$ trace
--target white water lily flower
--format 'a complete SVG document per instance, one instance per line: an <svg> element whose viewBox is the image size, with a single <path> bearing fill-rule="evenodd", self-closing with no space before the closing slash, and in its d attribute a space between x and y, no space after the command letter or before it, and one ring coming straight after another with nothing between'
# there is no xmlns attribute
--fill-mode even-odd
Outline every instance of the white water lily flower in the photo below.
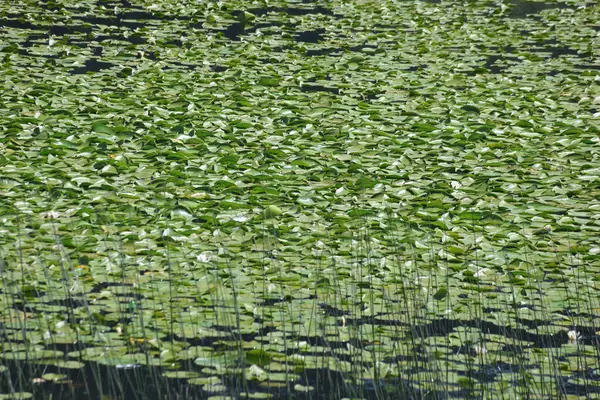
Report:
<svg viewBox="0 0 600 400"><path fill-rule="evenodd" d="M485 276L485 275L488 270L487 268L481 268L472 276L476 277L480 277Z"/></svg>
<svg viewBox="0 0 600 400"><path fill-rule="evenodd" d="M577 330L571 330L567 332L567 334L569 341L570 344L575 344L579 342L577 341L580 341L582 337L581 333L576 331Z"/></svg>
<svg viewBox="0 0 600 400"><path fill-rule="evenodd" d="M61 215L59 212L55 211L50 211L48 212L42 213L41 216L42 218L55 219L60 217Z"/></svg>
<svg viewBox="0 0 600 400"><path fill-rule="evenodd" d="M310 391L314 390L314 387L312 386L305 386L300 384L296 384L294 387L294 390L299 392L306 393L310 392Z"/></svg>
<svg viewBox="0 0 600 400"><path fill-rule="evenodd" d="M238 222L246 222L249 218L243 215L240 214L233 217L232 220Z"/></svg>
<svg viewBox="0 0 600 400"><path fill-rule="evenodd" d="M246 371L246 378L252 380L256 380L261 381L266 379L267 377L267 373L261 368L255 364L252 364Z"/></svg>
<svg viewBox="0 0 600 400"><path fill-rule="evenodd" d="M200 253L196 258L199 262L203 263L207 263L211 260L211 256L210 255L205 253Z"/></svg>

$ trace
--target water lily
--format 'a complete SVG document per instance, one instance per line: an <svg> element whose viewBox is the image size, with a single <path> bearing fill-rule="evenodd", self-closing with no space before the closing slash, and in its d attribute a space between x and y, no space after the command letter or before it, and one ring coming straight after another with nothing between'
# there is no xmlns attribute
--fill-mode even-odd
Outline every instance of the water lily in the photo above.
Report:
<svg viewBox="0 0 600 400"><path fill-rule="evenodd" d="M569 343L571 344L575 344L579 342L580 341L582 337L581 333L575 330L569 330L567 333Z"/></svg>

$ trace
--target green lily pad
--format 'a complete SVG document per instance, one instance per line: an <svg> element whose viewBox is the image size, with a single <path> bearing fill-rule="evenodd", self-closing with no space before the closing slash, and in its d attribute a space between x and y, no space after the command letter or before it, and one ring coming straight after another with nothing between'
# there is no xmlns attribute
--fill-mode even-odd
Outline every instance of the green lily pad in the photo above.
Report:
<svg viewBox="0 0 600 400"><path fill-rule="evenodd" d="M274 205L270 205L265 208L263 214L266 219L270 219L280 215L282 214L282 210L278 207Z"/></svg>
<svg viewBox="0 0 600 400"><path fill-rule="evenodd" d="M43 375L42 374L42 379L46 380L47 381L55 382L63 380L67 378L67 375L63 374L52 373L48 373Z"/></svg>

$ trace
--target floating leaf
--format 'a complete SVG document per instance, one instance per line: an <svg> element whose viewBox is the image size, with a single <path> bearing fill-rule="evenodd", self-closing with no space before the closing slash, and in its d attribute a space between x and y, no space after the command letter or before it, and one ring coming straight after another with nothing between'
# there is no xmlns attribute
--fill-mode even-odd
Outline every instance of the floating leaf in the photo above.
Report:
<svg viewBox="0 0 600 400"><path fill-rule="evenodd" d="M273 218L282 214L282 210L278 207L274 205L270 205L265 208L265 209L263 213L264 217L268 219Z"/></svg>
<svg viewBox="0 0 600 400"><path fill-rule="evenodd" d="M434 299L439 301L442 300L447 297L448 293L448 292L447 288L443 287L439 289L433 296Z"/></svg>
<svg viewBox="0 0 600 400"><path fill-rule="evenodd" d="M277 78L271 77L263 77L259 79L258 84L264 86L270 86L272 87L279 86L280 82L281 81Z"/></svg>
<svg viewBox="0 0 600 400"><path fill-rule="evenodd" d="M465 105L461 107L461 109L468 112L472 112L478 114L481 112L479 108L475 106L471 105Z"/></svg>
<svg viewBox="0 0 600 400"><path fill-rule="evenodd" d="M0 394L0 400L24 400L33 398L33 394L29 392L14 392L16 393L8 394Z"/></svg>
<svg viewBox="0 0 600 400"><path fill-rule="evenodd" d="M55 382L63 380L67 378L67 375L63 374L52 373L48 373L43 375L42 374L42 379L46 380L47 381Z"/></svg>
<svg viewBox="0 0 600 400"><path fill-rule="evenodd" d="M97 133L98 133L111 134L109 135L115 134L114 130L107 125L109 124L105 121L97 121L92 124L92 130Z"/></svg>
<svg viewBox="0 0 600 400"><path fill-rule="evenodd" d="M259 366L263 366L269 364L272 359L271 353L265 351L260 349L253 349L246 352L246 362L250 364L255 364Z"/></svg>

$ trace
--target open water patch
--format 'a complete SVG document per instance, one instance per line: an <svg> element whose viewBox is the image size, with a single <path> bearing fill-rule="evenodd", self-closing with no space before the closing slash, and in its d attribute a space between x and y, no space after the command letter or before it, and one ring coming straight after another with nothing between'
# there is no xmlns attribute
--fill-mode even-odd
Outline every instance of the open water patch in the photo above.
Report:
<svg viewBox="0 0 600 400"><path fill-rule="evenodd" d="M509 16L511 18L525 18L539 13L544 10L551 9L565 9L570 7L568 3L559 1L551 2L544 2L521 0L511 0L512 7Z"/></svg>

